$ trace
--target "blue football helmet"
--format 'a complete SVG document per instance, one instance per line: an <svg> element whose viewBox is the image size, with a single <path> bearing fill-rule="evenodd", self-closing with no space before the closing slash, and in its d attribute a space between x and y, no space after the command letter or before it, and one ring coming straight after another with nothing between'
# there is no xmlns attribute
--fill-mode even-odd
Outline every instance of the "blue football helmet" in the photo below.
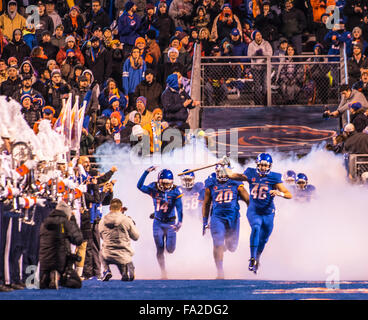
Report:
<svg viewBox="0 0 368 320"><path fill-rule="evenodd" d="M216 179L221 182L225 182L229 179L225 171L225 169L223 165L217 164L215 168Z"/></svg>
<svg viewBox="0 0 368 320"><path fill-rule="evenodd" d="M295 182L298 188L302 190L305 189L308 183L308 179L306 175L304 173L301 173L297 174Z"/></svg>
<svg viewBox="0 0 368 320"><path fill-rule="evenodd" d="M195 183L195 176L194 172L189 172L191 173L187 173L181 176L182 187L189 189L193 188L193 187ZM182 172L184 173L190 170L188 169L186 169Z"/></svg>
<svg viewBox="0 0 368 320"><path fill-rule="evenodd" d="M263 176L269 174L272 166L273 161L271 155L267 153L262 153L257 156L256 162L257 170L256 168L257 173ZM264 165L267 165L268 167L267 169L263 170L260 167Z"/></svg>
<svg viewBox="0 0 368 320"><path fill-rule="evenodd" d="M174 177L172 171L167 169L164 169L160 171L158 175L158 186L159 190L163 191L163 192L171 190L173 186Z"/></svg>
<svg viewBox="0 0 368 320"><path fill-rule="evenodd" d="M288 170L284 175L284 179L286 183L290 184L294 184L296 179L296 173L292 170Z"/></svg>

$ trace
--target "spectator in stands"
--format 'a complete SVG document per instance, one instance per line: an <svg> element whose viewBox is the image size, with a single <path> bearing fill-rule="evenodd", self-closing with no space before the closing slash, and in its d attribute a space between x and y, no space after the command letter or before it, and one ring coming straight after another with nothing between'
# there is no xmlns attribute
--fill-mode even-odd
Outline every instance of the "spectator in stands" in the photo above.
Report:
<svg viewBox="0 0 368 320"><path fill-rule="evenodd" d="M161 151L162 141L162 135L165 129L168 128L168 123L164 121L163 120L163 113L161 109L157 108L153 111L152 115L152 119L150 123L145 125L143 128L145 134L149 135L150 143L150 152L152 153L159 152Z"/></svg>
<svg viewBox="0 0 368 320"><path fill-rule="evenodd" d="M0 94L3 95L8 96L12 96L13 93L17 91L21 88L22 83L21 79L18 74L18 68L15 66L9 66L7 72L8 70L8 76L7 80L1 83L0 88Z"/></svg>
<svg viewBox="0 0 368 320"><path fill-rule="evenodd" d="M112 67L111 78L113 78L116 82L118 87L122 89L122 75L123 65L126 59L125 57L124 59L123 43L122 45L119 40L113 40L111 43L110 56L111 54L111 63Z"/></svg>
<svg viewBox="0 0 368 320"><path fill-rule="evenodd" d="M21 113L22 113L25 120L29 126L29 127L33 129L34 125L41 117L41 112L38 105L34 105L32 96L29 94L23 94L21 97L20 102L22 106Z"/></svg>
<svg viewBox="0 0 368 320"><path fill-rule="evenodd" d="M111 122L110 118L109 118L102 117L97 120L97 130L94 141L95 143L95 149L106 142L113 142L113 135L111 126Z"/></svg>
<svg viewBox="0 0 368 320"><path fill-rule="evenodd" d="M137 6L130 0L126 2L125 7L124 13L119 17L118 24L118 31L120 38L120 42L124 44L123 51L124 49L125 55L131 51L135 43L136 39L139 35L139 30L141 26L141 18L136 14Z"/></svg>
<svg viewBox="0 0 368 320"><path fill-rule="evenodd" d="M111 128L113 139L116 144L120 144L121 140L121 131L122 131L124 127L122 123L121 122L121 116L120 112L113 112L110 117L111 123Z"/></svg>
<svg viewBox="0 0 368 320"><path fill-rule="evenodd" d="M168 13L169 15L173 20L175 24L175 27L180 27L184 29L182 30L187 30L192 22L192 15L193 7L192 0L173 0L170 5Z"/></svg>
<svg viewBox="0 0 368 320"><path fill-rule="evenodd" d="M352 31L354 27L358 26L361 22L363 19L364 13L367 9L365 2L366 1L356 0L346 0L343 9L343 15L346 16L345 30Z"/></svg>
<svg viewBox="0 0 368 320"><path fill-rule="evenodd" d="M129 115L128 120L125 124L124 128L121 133L121 143L131 145L129 144L134 144L134 141L132 141L131 136L133 132L133 128L137 126L141 127L141 114L137 111L132 111Z"/></svg>
<svg viewBox="0 0 368 320"><path fill-rule="evenodd" d="M199 106L199 102L192 100L188 94L181 87L181 81L180 77L176 74L172 74L167 77L166 84L168 85L162 94L161 99L163 107L164 113L164 119L168 122L169 126L173 128L178 128L184 134L185 129L189 129L189 125L186 122L188 118L189 110Z"/></svg>
<svg viewBox="0 0 368 320"><path fill-rule="evenodd" d="M161 70L160 82L164 87L167 77L175 71L179 71L182 74L186 73L185 72L185 68L179 60L179 51L175 48L173 47L168 50L168 58L164 60Z"/></svg>
<svg viewBox="0 0 368 320"><path fill-rule="evenodd" d="M344 84L340 86L341 100L341 101L336 111L331 112L326 110L326 114L333 117L342 117L342 123L344 127L347 123L347 116L346 112L349 108L349 105L354 102L359 102L366 111L368 108L368 102L363 93L351 88L348 84Z"/></svg>
<svg viewBox="0 0 368 320"><path fill-rule="evenodd" d="M168 46L170 37L174 34L175 30L175 24L173 20L168 14L167 9L167 5L165 1L160 1L158 8L157 17L154 19L153 26L159 31L158 42L161 52L167 48Z"/></svg>
<svg viewBox="0 0 368 320"><path fill-rule="evenodd" d="M114 112L119 112L121 116L121 122L123 122L125 118L124 112L125 106L126 105L121 105L121 103L119 99L116 95L111 95L109 98L109 106L102 111L102 116L106 117L110 117L110 115Z"/></svg>
<svg viewBox="0 0 368 320"><path fill-rule="evenodd" d="M62 65L63 61L66 60L67 56L66 50L70 49L74 50L75 55L79 63L83 65L85 64L85 59L79 47L77 46L75 37L73 36L67 36L65 40L65 46L61 49L59 51L56 57L56 61L58 65Z"/></svg>
<svg viewBox="0 0 368 320"><path fill-rule="evenodd" d="M262 34L258 30L254 30L252 34L252 41L248 47L248 56L252 57L251 62L256 64L252 66L252 71L254 82L254 103L257 105L266 105L266 61L265 56L272 56L273 51L271 46L269 42L263 39Z"/></svg>
<svg viewBox="0 0 368 320"><path fill-rule="evenodd" d="M110 19L108 15L104 10L101 5L101 1L99 0L93 0L92 3L92 10L86 17L86 22L87 20L91 30L92 30L97 26L101 28L102 30L106 27L110 27Z"/></svg>
<svg viewBox="0 0 368 320"><path fill-rule="evenodd" d="M65 42L66 37L64 33L64 26L61 24L56 27L55 32L51 39L51 43L55 46L58 47L59 50L63 48L65 45L66 40Z"/></svg>
<svg viewBox="0 0 368 320"><path fill-rule="evenodd" d="M233 14L230 4L223 4L221 13L215 18L213 24L211 34L211 40L220 42L226 37L228 37L231 32L234 28L237 28L242 36L242 29L240 21L237 16Z"/></svg>
<svg viewBox="0 0 368 320"><path fill-rule="evenodd" d="M93 149L94 143L94 137L89 133L87 129L83 128L82 129L82 133L81 137L79 154L82 156L86 155L90 155L93 154L94 148Z"/></svg>
<svg viewBox="0 0 368 320"><path fill-rule="evenodd" d="M134 98L134 92L137 85L145 78L146 64L140 55L140 52L138 48L134 47L132 50L131 54L126 60L123 67L122 81L123 85L123 91L126 97L129 97L128 102L129 105L128 112L131 111L135 103Z"/></svg>
<svg viewBox="0 0 368 320"><path fill-rule="evenodd" d="M330 6L335 6L335 0L310 0L310 3L313 11L313 21L315 25L314 27L317 28L318 25L321 24L322 16L326 14L326 8L328 8Z"/></svg>
<svg viewBox="0 0 368 320"><path fill-rule="evenodd" d="M7 61L10 57L15 57L18 61L19 64L21 64L25 58L30 56L31 48L24 42L21 29L15 29L14 31L11 39L9 39L9 43L4 47L3 51L2 58Z"/></svg>
<svg viewBox="0 0 368 320"><path fill-rule="evenodd" d="M43 48L44 52L48 59L56 59L56 56L59 50L59 48L51 43L51 33L48 31L44 31L41 36L42 36L42 40L39 45L40 46Z"/></svg>
<svg viewBox="0 0 368 320"><path fill-rule="evenodd" d="M282 25L281 30L284 36L288 39L290 43L292 43L296 50L296 54L298 55L302 53L302 35L307 26L306 18L304 12L294 7L293 0L285 0L285 8L281 14L281 21Z"/></svg>
<svg viewBox="0 0 368 320"><path fill-rule="evenodd" d="M115 80L111 78L109 78L106 83L106 85L99 95L98 99L100 106L100 108L102 111L109 107L110 103L109 104L109 100L111 96L115 96L119 99L120 105L123 109L124 110L125 109L127 105L127 101L125 97L123 92L119 89Z"/></svg>
<svg viewBox="0 0 368 320"><path fill-rule="evenodd" d="M343 153L354 154L367 154L368 152L368 134L361 132L357 132L354 125L351 122L344 127L344 132L346 132L347 136L347 137L344 143L343 149Z"/></svg>
<svg viewBox="0 0 368 320"><path fill-rule="evenodd" d="M106 49L101 43L101 40L94 36L91 40L91 47L86 50L85 55L85 65L88 69L92 71L95 79L101 87L105 81L110 77L112 71L111 68L111 61L109 52Z"/></svg>
<svg viewBox="0 0 368 320"><path fill-rule="evenodd" d="M39 25L35 26L36 28L36 35L37 43L39 43L40 42L42 37L41 36L43 31L49 31L51 35L52 34L54 33L54 24L52 18L48 16L47 12L46 11L45 3L41 0L42 1L38 1L38 8L39 18L40 20Z"/></svg>
<svg viewBox="0 0 368 320"><path fill-rule="evenodd" d="M22 77L22 84L21 88L13 93L12 98L19 102L21 101L21 97L25 94L29 94L33 97L31 98L41 98L43 99L42 95L36 90L32 88L32 76L29 74L24 74Z"/></svg>
<svg viewBox="0 0 368 320"><path fill-rule="evenodd" d="M172 38L171 36L169 47L165 49L162 53L162 58L161 64L165 64L166 62L170 60L169 57L169 51L172 47L178 50L178 55L177 60L181 65L183 69L182 70L183 74L186 74L191 68L191 58L189 54L181 45L180 40L178 37L174 36Z"/></svg>
<svg viewBox="0 0 368 320"><path fill-rule="evenodd" d="M210 17L206 9L203 5L199 5L196 10L196 15L193 19L193 21L192 25L199 29L203 28L204 27L208 28L209 25L211 21L210 22Z"/></svg>
<svg viewBox="0 0 368 320"><path fill-rule="evenodd" d="M34 69L36 77L42 73L47 67L47 57L44 52L43 48L39 46L36 46L32 49L30 57L30 61Z"/></svg>
<svg viewBox="0 0 368 320"><path fill-rule="evenodd" d="M303 66L299 64L294 64L295 60L293 57L295 54L295 50L293 46L289 45L286 52L285 60L286 64L283 64L281 69L279 82L284 104L286 105L291 104L297 104L301 89L303 81L304 73Z"/></svg>
<svg viewBox="0 0 368 320"><path fill-rule="evenodd" d="M61 71L58 69L54 69L51 74L51 84L49 85L47 93L47 97L45 97L47 105L51 105L55 110L55 116L58 117L62 108L62 99L66 99L68 98L68 94L70 91L70 89L68 85L64 79L62 79Z"/></svg>
<svg viewBox="0 0 368 320"><path fill-rule="evenodd" d="M368 70L362 70L361 77L361 79L357 82L353 84L352 89L354 89L364 94L364 95L368 100Z"/></svg>
<svg viewBox="0 0 368 320"><path fill-rule="evenodd" d="M32 87L39 92L40 92L43 97L46 97L47 95L47 89L50 84L51 80L51 75L50 71L47 68L42 71L42 72L35 82Z"/></svg>
<svg viewBox="0 0 368 320"><path fill-rule="evenodd" d="M8 76L7 70L7 66L6 62L2 59L0 59L0 84L5 81L7 80Z"/></svg>
<svg viewBox="0 0 368 320"><path fill-rule="evenodd" d="M53 22L54 28L50 34L52 35L55 31L56 27L61 24L62 24L62 21L60 16L57 11L56 13L55 6L55 1L53 0L46 0L45 5L46 3L46 11L47 15L51 18Z"/></svg>
<svg viewBox="0 0 368 320"><path fill-rule="evenodd" d="M329 31L329 30L326 25L327 22L329 17L329 14L325 13L321 15L321 22L316 24L315 29L315 34L317 43L320 43L323 47L323 53L325 53L324 51L327 49L328 45L325 40L325 37Z"/></svg>
<svg viewBox="0 0 368 320"><path fill-rule="evenodd" d="M362 48L362 44L359 42L353 44L353 55L350 59L349 57L347 68L348 68L349 84L352 85L356 82L359 81L361 74L361 69L365 69L368 68L368 62L367 58L364 54L363 56Z"/></svg>
<svg viewBox="0 0 368 320"><path fill-rule="evenodd" d="M277 49L279 42L279 30L281 23L280 19L276 12L271 9L271 3L268 1L263 1L262 5L262 9L259 15L256 16L254 24L255 28L260 31L264 39L270 43L274 51Z"/></svg>
<svg viewBox="0 0 368 320"><path fill-rule="evenodd" d="M140 113L141 117L141 121L140 123L142 127L144 126L152 120L152 112L150 111L146 108L147 102L146 98L142 96L141 96L136 99L136 106L134 111L138 111Z"/></svg>
<svg viewBox="0 0 368 320"><path fill-rule="evenodd" d="M147 54L153 57L154 61L153 64L153 68L157 73L158 69L158 64L160 60L161 56L161 50L156 40L156 31L152 30L148 30L146 34L145 33L145 38L147 46L146 45Z"/></svg>
<svg viewBox="0 0 368 320"><path fill-rule="evenodd" d="M210 33L208 29L206 28L201 28L199 32L199 41L201 48L201 56L210 56L213 46L214 48L215 42L211 41L210 38Z"/></svg>
<svg viewBox="0 0 368 320"><path fill-rule="evenodd" d="M80 13L80 10L78 6L72 6L70 9L69 14L64 17L63 21L63 25L65 34L70 35L72 35L77 38L78 37L83 38L83 29L85 25L84 21Z"/></svg>
<svg viewBox="0 0 368 320"><path fill-rule="evenodd" d="M22 30L26 25L26 20L23 16L18 13L18 8L17 1L13 0L12 0L8 2L7 8L4 13L0 16L0 27L3 31L3 34L9 41L13 38L14 32L17 28L18 29Z"/></svg>
<svg viewBox="0 0 368 320"><path fill-rule="evenodd" d="M42 108L42 119L40 119L35 123L33 127L33 131L37 134L39 133L39 125L41 120L46 120L50 121L51 128L52 127L53 127L57 119L53 116L55 115L55 110L50 106L46 106Z"/></svg>
<svg viewBox="0 0 368 320"><path fill-rule="evenodd" d="M154 71L151 69L147 69L145 75L145 79L139 84L137 86L134 93L134 100L140 96L144 96L147 100L146 106L147 110L152 112L154 109L161 105L161 95L163 90L161 84L156 81Z"/></svg>
<svg viewBox="0 0 368 320"><path fill-rule="evenodd" d="M29 61L31 60L25 60L21 65L19 71L19 72L23 79L26 75L28 75L30 76L32 80L32 84L34 84L35 83L37 79L37 75L35 69L34 70L32 63Z"/></svg>
<svg viewBox="0 0 368 320"><path fill-rule="evenodd" d="M354 102L349 105L350 117L350 121L354 126L357 132L362 132L368 125L368 118L366 114L366 110L362 107L361 103L357 102L354 103Z"/></svg>
<svg viewBox="0 0 368 320"><path fill-rule="evenodd" d="M323 104L327 104L328 100L330 83L329 82L328 73L330 68L327 63L327 59L323 57L314 57L306 60L309 62L313 62L305 65L305 77L304 81L312 84L312 89L311 96L308 100L308 104L314 104L316 100ZM322 45L317 43L314 47L314 55L318 56L322 55Z"/></svg>

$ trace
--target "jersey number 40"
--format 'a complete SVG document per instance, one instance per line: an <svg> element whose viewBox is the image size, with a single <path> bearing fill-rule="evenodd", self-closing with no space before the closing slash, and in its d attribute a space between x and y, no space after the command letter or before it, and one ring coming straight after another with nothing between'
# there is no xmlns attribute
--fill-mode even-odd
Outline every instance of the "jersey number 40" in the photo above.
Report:
<svg viewBox="0 0 368 320"><path fill-rule="evenodd" d="M220 190L217 196L216 197L215 201L219 203L228 203L232 201L233 199L233 192L230 190Z"/></svg>
<svg viewBox="0 0 368 320"><path fill-rule="evenodd" d="M258 184L254 184L254 186L251 191L251 193L250 193L254 200L258 199L263 200L267 198L267 194L269 189L267 185L263 185L256 183Z"/></svg>

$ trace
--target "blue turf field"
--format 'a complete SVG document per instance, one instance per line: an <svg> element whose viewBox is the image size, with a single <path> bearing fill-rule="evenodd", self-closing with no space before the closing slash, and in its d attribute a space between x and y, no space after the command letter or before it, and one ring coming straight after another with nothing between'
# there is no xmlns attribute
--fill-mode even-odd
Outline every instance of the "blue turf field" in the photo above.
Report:
<svg viewBox="0 0 368 320"><path fill-rule="evenodd" d="M0 293L0 300L293 300L314 299L353 300L368 300L368 281L341 282L338 289L328 289L324 282L267 281L235 280L136 280L132 282L123 282L119 280L112 280L108 282L103 282L96 280L84 281L81 289L67 289L63 288L58 290L22 290L5 293Z"/></svg>

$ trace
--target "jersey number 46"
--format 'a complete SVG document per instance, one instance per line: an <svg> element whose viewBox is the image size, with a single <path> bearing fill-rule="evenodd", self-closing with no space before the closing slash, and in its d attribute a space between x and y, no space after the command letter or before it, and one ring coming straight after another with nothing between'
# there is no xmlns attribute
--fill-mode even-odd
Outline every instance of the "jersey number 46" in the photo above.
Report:
<svg viewBox="0 0 368 320"><path fill-rule="evenodd" d="M267 194L269 189L267 185L254 184L254 186L251 191L251 193L250 193L254 200L257 199L263 200L267 198Z"/></svg>

